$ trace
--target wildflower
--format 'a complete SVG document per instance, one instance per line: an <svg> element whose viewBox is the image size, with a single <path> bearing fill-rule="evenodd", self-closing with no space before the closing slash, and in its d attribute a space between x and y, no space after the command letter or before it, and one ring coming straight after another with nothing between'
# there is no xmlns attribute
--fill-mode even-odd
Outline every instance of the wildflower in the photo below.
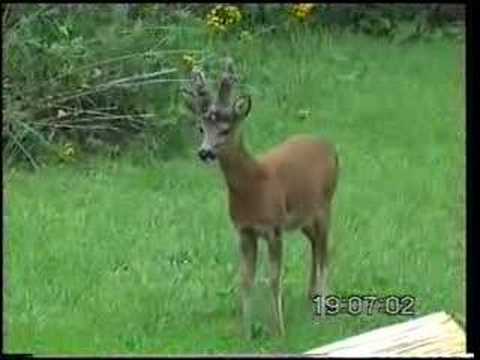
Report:
<svg viewBox="0 0 480 360"><path fill-rule="evenodd" d="M240 10L235 6L231 6L217 5L207 16L207 26L215 32L224 32L234 25L241 21L242 17Z"/></svg>
<svg viewBox="0 0 480 360"><path fill-rule="evenodd" d="M183 64L187 70L187 71L191 71L198 65L199 65L201 61L197 59L192 55L185 54L182 58Z"/></svg>
<svg viewBox="0 0 480 360"><path fill-rule="evenodd" d="M67 142L67 143L64 144L63 147L61 154L61 158L64 160L72 160L74 157L75 153L75 149L73 145L73 144Z"/></svg>
<svg viewBox="0 0 480 360"><path fill-rule="evenodd" d="M301 3L299 4L293 5L291 9L291 13L298 21L302 22L304 21L312 15L313 11L315 8L315 4Z"/></svg>

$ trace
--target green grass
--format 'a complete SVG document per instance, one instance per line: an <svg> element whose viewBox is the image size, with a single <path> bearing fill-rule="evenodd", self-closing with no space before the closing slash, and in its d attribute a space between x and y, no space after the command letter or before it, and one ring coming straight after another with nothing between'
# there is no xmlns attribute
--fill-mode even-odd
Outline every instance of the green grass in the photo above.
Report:
<svg viewBox="0 0 480 360"><path fill-rule="evenodd" d="M49 166L34 173L18 170L9 173L6 180L6 350L12 352L83 354L137 353L141 354L256 353L296 353L407 318L375 314L371 316L336 316L314 324L305 297L309 255L300 232L285 235L285 311L287 334L283 340L262 334L250 342L242 339L239 305L236 238L228 218L225 193L220 172L200 165L195 156L194 140L187 158L141 166L128 157L114 161L100 160L75 166ZM442 39L402 47L378 40L348 35L333 37L328 43L320 43L321 37L310 35L293 45L283 38L259 40L230 49L247 76L253 96L253 110L244 130L252 151L260 153L295 133L309 133L327 137L338 146L342 170L333 216L330 287L335 294L414 295L417 315L443 310L465 316L464 140L465 136L461 44ZM268 275L265 251L262 247L256 292L257 318L268 326L268 288L262 280ZM311 116L304 120L296 116L299 110L311 110Z"/></svg>

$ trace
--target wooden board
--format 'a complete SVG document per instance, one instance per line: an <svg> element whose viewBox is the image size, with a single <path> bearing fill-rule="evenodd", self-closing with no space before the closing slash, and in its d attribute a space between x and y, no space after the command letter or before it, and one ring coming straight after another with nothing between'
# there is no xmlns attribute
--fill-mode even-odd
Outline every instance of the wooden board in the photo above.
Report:
<svg viewBox="0 0 480 360"><path fill-rule="evenodd" d="M308 351L305 355L314 357L327 356L355 357L364 356L453 356L474 357L466 354L466 338L464 330L445 312L438 312L419 318L373 330L357 336L352 337Z"/></svg>

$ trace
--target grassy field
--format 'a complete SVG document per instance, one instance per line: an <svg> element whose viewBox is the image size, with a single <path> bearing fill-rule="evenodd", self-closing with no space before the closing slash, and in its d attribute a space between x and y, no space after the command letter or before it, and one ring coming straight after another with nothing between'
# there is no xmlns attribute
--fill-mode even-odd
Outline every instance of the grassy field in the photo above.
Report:
<svg viewBox="0 0 480 360"><path fill-rule="evenodd" d="M142 354L295 353L406 318L379 314L354 316L341 315L313 323L305 295L309 254L300 232L285 235L284 293L287 334L284 339L273 338L261 330L253 341L242 340L240 323L236 239L226 211L226 198L219 170L198 163L193 138L189 157L142 166L134 157L46 167L34 173L18 169L6 174L5 268L6 272L6 350L18 352L81 354L137 353ZM253 110L244 127L251 151L260 153L295 133L308 133L329 138L339 149L342 171L334 209L331 248L330 289L336 294L413 295L417 315L443 310L465 316L464 144L465 140L462 45L445 39L400 46L362 36L342 35L321 43L315 35L296 43L295 49L288 40L259 40L232 54L244 64L243 70L252 86ZM269 325L266 251L262 247L255 300L259 324ZM311 112L304 118L297 113L304 110Z"/></svg>

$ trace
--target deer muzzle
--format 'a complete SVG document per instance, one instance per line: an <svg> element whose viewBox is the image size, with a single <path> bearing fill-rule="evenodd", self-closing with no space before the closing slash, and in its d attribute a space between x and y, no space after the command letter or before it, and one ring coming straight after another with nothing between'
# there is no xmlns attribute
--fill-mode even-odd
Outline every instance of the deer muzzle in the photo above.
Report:
<svg viewBox="0 0 480 360"><path fill-rule="evenodd" d="M198 151L198 155L200 159L204 162L207 162L216 160L216 156L217 157L215 153L212 149L208 149L202 148Z"/></svg>

